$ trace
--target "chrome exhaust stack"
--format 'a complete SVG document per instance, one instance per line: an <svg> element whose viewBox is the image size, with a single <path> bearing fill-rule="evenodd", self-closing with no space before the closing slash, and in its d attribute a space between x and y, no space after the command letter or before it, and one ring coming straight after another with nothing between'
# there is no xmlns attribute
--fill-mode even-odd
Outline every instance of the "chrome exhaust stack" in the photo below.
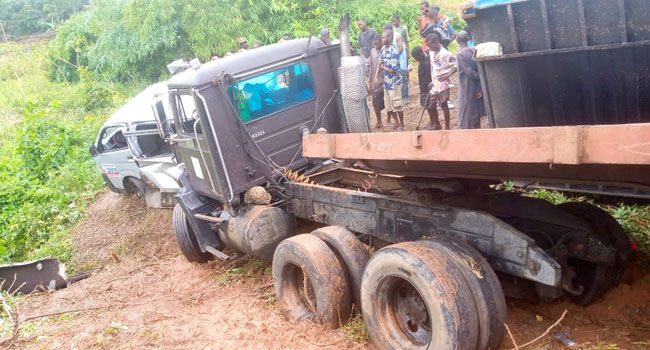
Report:
<svg viewBox="0 0 650 350"><path fill-rule="evenodd" d="M352 56L349 31L350 17L347 12L341 19L339 26L339 34L341 58L341 66L339 72L341 89L341 93L346 123L346 132L353 133L370 133L369 112L366 101L365 60L363 56Z"/></svg>

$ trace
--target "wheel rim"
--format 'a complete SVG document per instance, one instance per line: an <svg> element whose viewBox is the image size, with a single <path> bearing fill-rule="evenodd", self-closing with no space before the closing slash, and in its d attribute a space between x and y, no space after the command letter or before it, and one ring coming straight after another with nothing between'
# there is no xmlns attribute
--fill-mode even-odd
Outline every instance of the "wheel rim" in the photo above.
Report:
<svg viewBox="0 0 650 350"><path fill-rule="evenodd" d="M384 331L398 339L400 342L409 347L424 347L429 344L431 337L431 320L429 312L425 302L417 288L403 278L396 276L392 276L385 279L381 284L379 288L378 299L380 306L378 316L380 324Z"/></svg>

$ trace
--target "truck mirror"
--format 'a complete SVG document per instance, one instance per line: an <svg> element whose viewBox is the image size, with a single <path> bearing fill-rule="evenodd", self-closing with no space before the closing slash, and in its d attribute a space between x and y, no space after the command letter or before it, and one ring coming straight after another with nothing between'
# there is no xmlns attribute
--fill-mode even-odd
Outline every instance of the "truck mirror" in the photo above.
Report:
<svg viewBox="0 0 650 350"><path fill-rule="evenodd" d="M96 146L95 145L91 145L89 148L89 151L93 158L94 157L96 156L100 153L97 150Z"/></svg>

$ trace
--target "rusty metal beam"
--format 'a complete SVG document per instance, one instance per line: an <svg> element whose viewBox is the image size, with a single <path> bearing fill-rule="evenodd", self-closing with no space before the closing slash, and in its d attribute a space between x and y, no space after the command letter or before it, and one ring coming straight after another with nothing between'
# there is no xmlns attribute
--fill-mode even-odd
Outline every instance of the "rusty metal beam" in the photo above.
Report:
<svg viewBox="0 0 650 350"><path fill-rule="evenodd" d="M650 123L639 124L553 127L465 130L421 132L346 134L312 134L303 136L303 156L314 158L329 158L373 160L472 162L525 163L565 164L569 165L592 164L650 165Z"/></svg>

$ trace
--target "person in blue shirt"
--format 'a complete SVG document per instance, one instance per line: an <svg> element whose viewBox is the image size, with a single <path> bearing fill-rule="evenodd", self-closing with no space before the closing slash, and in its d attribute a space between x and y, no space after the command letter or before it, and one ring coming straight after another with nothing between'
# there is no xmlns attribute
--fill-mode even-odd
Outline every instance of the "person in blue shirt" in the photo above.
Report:
<svg viewBox="0 0 650 350"><path fill-rule="evenodd" d="M391 23L386 23L383 28L385 30L393 30L393 44L397 47L398 51L400 68L400 73L402 77L403 81L402 88L402 98L405 103L409 104L408 97L409 97L408 92L408 50L407 42L406 40L399 31L396 31Z"/></svg>
<svg viewBox="0 0 650 350"><path fill-rule="evenodd" d="M394 117L396 121L395 126L396 131L404 131L404 120L402 91L403 79L401 75L400 64L400 60L398 48L393 42L394 33L392 29L385 29L382 35L382 42L383 46L380 53L379 64L376 74L378 76L380 69L384 74L384 103L389 119Z"/></svg>

